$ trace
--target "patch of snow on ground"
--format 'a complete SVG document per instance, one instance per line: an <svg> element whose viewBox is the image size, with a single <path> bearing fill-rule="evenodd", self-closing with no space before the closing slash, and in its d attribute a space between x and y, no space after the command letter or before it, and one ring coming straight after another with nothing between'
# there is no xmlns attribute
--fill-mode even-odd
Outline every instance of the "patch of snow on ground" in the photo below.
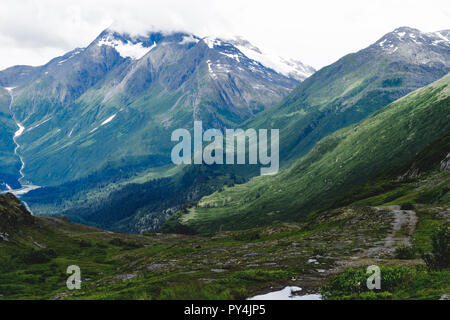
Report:
<svg viewBox="0 0 450 320"><path fill-rule="evenodd" d="M279 291L276 291L268 293L263 295L259 295L248 299L249 300L322 300L321 294L294 295L293 292L298 292L302 290L301 288L293 286L294 287L289 286Z"/></svg>

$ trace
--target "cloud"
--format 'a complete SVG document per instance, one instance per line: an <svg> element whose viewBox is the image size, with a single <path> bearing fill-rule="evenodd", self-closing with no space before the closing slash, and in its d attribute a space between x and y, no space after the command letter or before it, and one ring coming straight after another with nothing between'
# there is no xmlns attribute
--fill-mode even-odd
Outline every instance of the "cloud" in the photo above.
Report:
<svg viewBox="0 0 450 320"><path fill-rule="evenodd" d="M374 0L370 1L350 0L335 1L331 0L300 1L296 0L153 0L149 1L131 0L65 0L25 0L21 1L3 0L0 17L0 69L16 64L43 64L52 58L76 47L86 46L103 30L108 27L133 34L141 34L151 30L174 31L186 31L201 36L212 35L224 37L240 35L249 40L256 45L283 56L299 59L317 68L333 62L347 53L361 49L397 27L407 25L426 31L432 31L448 28L448 14L450 7L447 0L408 0Z"/></svg>

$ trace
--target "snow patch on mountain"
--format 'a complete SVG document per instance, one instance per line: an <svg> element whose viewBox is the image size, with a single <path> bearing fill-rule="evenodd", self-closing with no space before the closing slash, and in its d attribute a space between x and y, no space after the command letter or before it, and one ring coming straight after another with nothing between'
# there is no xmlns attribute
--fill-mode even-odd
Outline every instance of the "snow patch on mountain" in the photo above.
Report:
<svg viewBox="0 0 450 320"><path fill-rule="evenodd" d="M130 58L136 60L140 59L157 46L155 41L152 46L148 47L144 47L141 42L135 43L129 41L123 42L122 40L116 39L109 34L98 41L97 45L100 46L106 45L112 47L124 58Z"/></svg>
<svg viewBox="0 0 450 320"><path fill-rule="evenodd" d="M249 58L256 61L260 63L264 66L273 70L287 77L291 77L299 80L303 80L307 78L313 74L314 70L312 67L306 66L300 62L292 59L286 59L279 56L273 55L266 53L261 52L258 48L251 46L245 44L247 43L243 42L236 46L241 52Z"/></svg>
<svg viewBox="0 0 450 320"><path fill-rule="evenodd" d="M448 34L448 30L427 33L411 28L405 27L401 27L386 35L377 42L376 44L384 50L387 54L393 54L403 47L403 50L412 44L420 46L433 46L446 50L450 47L450 41L448 37L443 34Z"/></svg>
<svg viewBox="0 0 450 320"><path fill-rule="evenodd" d="M54 117L50 116L49 118L45 119L30 127L26 130L28 132L34 129L35 129L49 121Z"/></svg>
<svg viewBox="0 0 450 320"><path fill-rule="evenodd" d="M214 72L212 68L212 64L210 60L207 60L208 69L209 73L213 79L217 79L217 75Z"/></svg>
<svg viewBox="0 0 450 320"><path fill-rule="evenodd" d="M111 116L107 119L101 123L101 126L103 126L110 122L115 118L117 114L115 114Z"/></svg>
<svg viewBox="0 0 450 320"><path fill-rule="evenodd" d="M208 46L210 49L214 49L214 47L223 45L222 44L222 41L219 39L212 37L206 37L202 39Z"/></svg>

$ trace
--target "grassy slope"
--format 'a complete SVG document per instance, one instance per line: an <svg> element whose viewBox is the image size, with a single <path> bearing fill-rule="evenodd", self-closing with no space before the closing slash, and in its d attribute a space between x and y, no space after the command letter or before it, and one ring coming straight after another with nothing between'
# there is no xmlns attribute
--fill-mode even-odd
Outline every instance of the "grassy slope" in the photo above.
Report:
<svg viewBox="0 0 450 320"><path fill-rule="evenodd" d="M442 79L395 102L357 125L339 131L322 140L310 153L298 161L289 169L275 176L254 178L248 183L230 188L202 199L196 207L190 209L189 213L179 218L182 223L201 232L211 232L222 229L241 229L289 220L296 220L315 210L328 206L353 187L363 184L385 171L408 162L423 148L446 133L450 130L449 108L450 102L449 92L450 74Z"/></svg>
<svg viewBox="0 0 450 320"><path fill-rule="evenodd" d="M436 299L450 290L447 271L428 273L420 260L399 260L392 256L367 257L362 253L377 247L390 230L393 217L387 212L362 204L381 205L405 203L404 197L414 204L419 220L413 238L414 247L428 252L431 245L430 235L437 226L448 223L449 219L440 217L439 212L450 210L448 192L423 204L410 199L425 199L419 196L449 185L449 170L441 172L435 166L415 179L406 179L396 185L397 190L404 190L400 198L393 199L389 192L372 192L369 198L358 199L357 203L344 207L326 210L308 218L301 223L288 223L242 231L223 232L207 237L180 235L137 235L117 234L71 223L67 219L54 217L25 218L25 211L12 196L0 195L0 239L6 236L9 241L0 241L0 299L240 299L290 285L300 286L307 292L317 292L318 287L329 282L331 270L343 270L350 266L356 267L374 264L393 269L395 274L405 269L411 276L390 278L390 291L383 296L366 294L346 297L355 298ZM65 288L66 267L73 264L80 266L82 271L82 291L70 291ZM329 298L345 298L346 294L336 293ZM374 184L388 183L384 177ZM310 259L315 259L318 263L309 263Z"/></svg>
<svg viewBox="0 0 450 320"><path fill-rule="evenodd" d="M449 151L450 136L446 135L427 146L410 162L393 171L347 193L335 202L333 208L311 215L300 223L287 223L241 231L222 232L206 237L162 234L142 235L117 234L71 223L65 218L31 217L13 196L0 194L0 299L240 299L291 285L303 287L303 292L316 292L324 284L321 290L329 299L438 299L441 295L449 292L448 270L429 272L418 257L418 252L428 252L431 248L431 236L437 226L449 224L449 219L440 213L450 211L450 170L440 171L440 163ZM406 203L413 205L418 217L418 223L411 237L416 256L409 260L399 260L391 254L367 254L377 251L392 228L393 216L388 210L378 210L373 207ZM382 267L383 293L373 293L355 284L365 282L365 266L375 264ZM65 288L66 268L74 264L81 267L83 283L81 291L70 291ZM399 229L392 237L404 237L403 229ZM335 271L345 271L335 277Z"/></svg>

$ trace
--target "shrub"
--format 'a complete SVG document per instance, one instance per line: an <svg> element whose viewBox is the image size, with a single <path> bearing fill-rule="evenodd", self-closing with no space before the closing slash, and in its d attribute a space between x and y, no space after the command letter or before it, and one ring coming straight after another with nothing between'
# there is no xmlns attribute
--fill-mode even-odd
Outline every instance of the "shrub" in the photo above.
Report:
<svg viewBox="0 0 450 320"><path fill-rule="evenodd" d="M412 259L415 257L415 253L414 249L405 245L404 245L397 247L394 254L397 259L407 260Z"/></svg>
<svg viewBox="0 0 450 320"><path fill-rule="evenodd" d="M448 224L438 228L432 236L432 252L422 255L422 257L425 262L430 270L441 270L450 268L450 227Z"/></svg>
<svg viewBox="0 0 450 320"><path fill-rule="evenodd" d="M247 232L238 234L233 237L234 240L241 241L254 241L260 239L260 235L259 232L254 231L252 232Z"/></svg>
<svg viewBox="0 0 450 320"><path fill-rule="evenodd" d="M23 254L22 259L23 262L27 264L42 264L48 262L53 258L57 256L55 251L51 249L44 249L42 250L32 250L27 252Z"/></svg>
<svg viewBox="0 0 450 320"><path fill-rule="evenodd" d="M85 240L80 240L78 243L81 248L85 248L92 247L92 244L89 242Z"/></svg>
<svg viewBox="0 0 450 320"><path fill-rule="evenodd" d="M370 292L365 292L360 294L359 297L359 299L364 300L388 300L392 299L392 293L388 292L380 292L368 291Z"/></svg>
<svg viewBox="0 0 450 320"><path fill-rule="evenodd" d="M350 268L342 273L337 275L326 285L320 288L321 293L325 299L370 299L374 298L379 299L381 298L386 299L390 297L390 292L394 292L395 290L404 286L415 275L416 271L414 268L406 267L381 267L381 290L371 290L367 289L367 283L368 275L365 268L357 269Z"/></svg>
<svg viewBox="0 0 450 320"><path fill-rule="evenodd" d="M327 252L326 248L314 248L312 252L312 254L316 256L318 255L322 256L326 254Z"/></svg>
<svg viewBox="0 0 450 320"><path fill-rule="evenodd" d="M410 203L405 203L401 205L401 210L414 210L414 205Z"/></svg>
<svg viewBox="0 0 450 320"><path fill-rule="evenodd" d="M126 242L119 238L115 238L108 242L112 245L122 247L126 249L135 249L143 247L144 246L136 242Z"/></svg>

